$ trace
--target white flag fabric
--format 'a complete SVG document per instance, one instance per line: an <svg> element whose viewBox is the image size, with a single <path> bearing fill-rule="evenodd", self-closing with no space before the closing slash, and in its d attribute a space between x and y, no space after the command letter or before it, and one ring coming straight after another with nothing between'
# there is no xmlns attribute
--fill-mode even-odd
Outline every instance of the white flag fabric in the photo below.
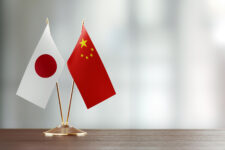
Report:
<svg viewBox="0 0 225 150"><path fill-rule="evenodd" d="M57 81L61 74L65 63L58 50L51 36L49 25L48 23L41 38L36 48L26 69L23 77L17 91L17 95L43 108L45 108L47 104L49 98L55 86Z"/></svg>

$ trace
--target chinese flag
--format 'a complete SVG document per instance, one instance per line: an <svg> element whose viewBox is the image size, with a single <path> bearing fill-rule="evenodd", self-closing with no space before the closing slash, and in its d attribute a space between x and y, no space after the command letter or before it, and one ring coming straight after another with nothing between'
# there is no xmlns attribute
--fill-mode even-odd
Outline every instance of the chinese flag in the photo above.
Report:
<svg viewBox="0 0 225 150"><path fill-rule="evenodd" d="M115 91L109 77L103 64L100 57L99 56L84 26L85 25L82 25L82 29L80 37L70 57L67 62L67 65L70 72L80 92L87 107L88 108L90 108L101 102L114 95L115 95Z"/></svg>

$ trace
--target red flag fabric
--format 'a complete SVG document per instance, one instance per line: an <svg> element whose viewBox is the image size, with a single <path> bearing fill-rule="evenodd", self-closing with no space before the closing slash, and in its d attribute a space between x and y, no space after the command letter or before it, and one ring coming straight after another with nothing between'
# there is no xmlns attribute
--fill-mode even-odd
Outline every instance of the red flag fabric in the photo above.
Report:
<svg viewBox="0 0 225 150"><path fill-rule="evenodd" d="M72 76L74 81L76 84L87 107L88 108L90 108L116 94L112 84L104 66L94 46L84 26L85 25L82 25L82 29L80 37L70 57L67 62L67 65L70 72Z"/></svg>

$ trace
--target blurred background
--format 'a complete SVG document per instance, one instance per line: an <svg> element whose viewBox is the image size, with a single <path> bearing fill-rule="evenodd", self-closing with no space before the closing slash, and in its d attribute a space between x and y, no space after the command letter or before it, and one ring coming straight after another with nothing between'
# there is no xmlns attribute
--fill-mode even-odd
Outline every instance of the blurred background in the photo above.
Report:
<svg viewBox="0 0 225 150"><path fill-rule="evenodd" d="M221 0L115 0L108 1L104 0L89 1L85 0L61 0L57 1L49 0L0 0L0 105L0 128L52 128L60 124L60 117L56 89L53 92L46 109L40 108L15 95L26 67L46 25L45 18L49 17L51 32L54 40L65 60L69 57L80 35L82 19L84 19L86 28L89 33L108 72L117 94L111 98L88 110L85 105L77 88L75 88L70 117L71 124L79 128L124 129L128 128L135 129L189 128L225 128L225 122L225 24L225 1ZM72 80L66 66L59 81L64 114L66 118Z"/></svg>

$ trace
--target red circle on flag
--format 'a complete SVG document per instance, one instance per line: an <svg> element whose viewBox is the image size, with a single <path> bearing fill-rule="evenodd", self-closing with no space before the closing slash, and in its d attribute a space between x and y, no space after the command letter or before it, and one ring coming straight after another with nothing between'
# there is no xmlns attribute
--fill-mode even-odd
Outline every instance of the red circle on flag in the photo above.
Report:
<svg viewBox="0 0 225 150"><path fill-rule="evenodd" d="M47 78L51 76L55 73L57 68L57 64L55 60L52 56L47 54L42 54L44 55L39 56L36 61L35 64L35 70L36 72L40 77Z"/></svg>

